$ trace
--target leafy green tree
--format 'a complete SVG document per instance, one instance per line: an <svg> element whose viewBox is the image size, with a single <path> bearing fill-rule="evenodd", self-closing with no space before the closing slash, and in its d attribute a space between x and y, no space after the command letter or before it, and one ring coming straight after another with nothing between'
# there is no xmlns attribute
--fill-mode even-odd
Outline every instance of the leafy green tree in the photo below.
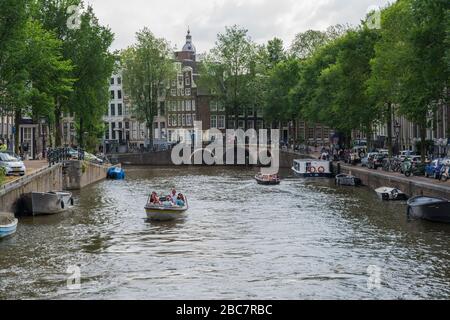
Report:
<svg viewBox="0 0 450 320"><path fill-rule="evenodd" d="M136 34L137 43L122 52L123 82L124 88L131 99L134 112L141 121L145 121L147 126L151 143L153 140L153 122L158 110L158 96L165 91L167 82L176 75L176 73L173 62L173 55L167 40L156 38L149 29L145 28Z"/></svg>
<svg viewBox="0 0 450 320"><path fill-rule="evenodd" d="M202 64L202 72L201 85L208 87L214 94L217 100L221 102L224 106L227 120L234 120L234 128L237 129L239 114L243 113L247 114L246 109L255 107L255 97L261 82L257 80L257 48L248 35L248 30L235 25L231 27L226 27L225 33L218 34L216 44Z"/></svg>

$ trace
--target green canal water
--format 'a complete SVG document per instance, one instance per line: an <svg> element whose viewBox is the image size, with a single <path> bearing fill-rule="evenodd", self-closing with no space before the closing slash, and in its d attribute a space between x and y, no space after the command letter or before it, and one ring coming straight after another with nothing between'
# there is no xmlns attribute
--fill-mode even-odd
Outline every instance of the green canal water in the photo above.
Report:
<svg viewBox="0 0 450 320"><path fill-rule="evenodd" d="M293 178L287 170L281 185L272 187L258 186L253 179L254 170L242 168L152 168L128 167L126 181L105 181L86 188L75 195L75 206L71 211L55 216L20 219L18 230L14 236L0 241L0 299L301 299L450 299L450 226L419 221L407 221L405 203L382 203L370 189L335 187L332 180L307 180ZM173 185L188 196L191 207L185 218L174 222L156 223L146 221L143 207L151 190L167 193ZM82 288L73 291L67 287L69 266L79 266Z"/></svg>

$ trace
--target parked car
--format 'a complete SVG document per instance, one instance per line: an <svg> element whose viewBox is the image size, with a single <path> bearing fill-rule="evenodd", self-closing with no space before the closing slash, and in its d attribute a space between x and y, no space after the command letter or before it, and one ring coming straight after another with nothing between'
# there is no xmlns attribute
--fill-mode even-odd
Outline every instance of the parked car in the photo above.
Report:
<svg viewBox="0 0 450 320"><path fill-rule="evenodd" d="M444 164L444 159L437 159L435 160L434 160L425 167L425 176L427 177L431 177L435 179L440 179L441 171Z"/></svg>
<svg viewBox="0 0 450 320"><path fill-rule="evenodd" d="M4 168L6 176L7 175L18 175L22 176L26 174L26 168L23 162L19 159L10 155L11 154L5 153L0 153L0 167Z"/></svg>
<svg viewBox="0 0 450 320"><path fill-rule="evenodd" d="M399 155L399 158L403 161L407 158L413 156L415 156L418 155L414 152L409 150L404 150L406 151L401 151Z"/></svg>
<svg viewBox="0 0 450 320"><path fill-rule="evenodd" d="M86 152L85 152L84 156L85 160L95 163L99 164L103 164L104 162L103 160L90 153Z"/></svg>
<svg viewBox="0 0 450 320"><path fill-rule="evenodd" d="M370 152L372 153L368 153L365 157L361 159L361 165L364 167L368 167L369 161L369 159L374 157L374 156L378 154L379 153L374 152Z"/></svg>
<svg viewBox="0 0 450 320"><path fill-rule="evenodd" d="M369 158L368 168L377 170L378 168L383 166L383 162L387 155L378 153L371 158Z"/></svg>

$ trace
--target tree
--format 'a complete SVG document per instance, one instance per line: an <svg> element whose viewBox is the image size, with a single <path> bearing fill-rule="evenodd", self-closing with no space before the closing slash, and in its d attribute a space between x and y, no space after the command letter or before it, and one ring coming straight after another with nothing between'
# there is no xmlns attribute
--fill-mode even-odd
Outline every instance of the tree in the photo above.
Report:
<svg viewBox="0 0 450 320"><path fill-rule="evenodd" d="M151 143L153 142L153 122L158 110L158 96L165 91L167 82L175 75L175 70L172 58L172 52L167 41L156 37L149 29L145 28L136 34L137 43L122 52L123 84L125 90L131 99L134 112L141 121L145 121L148 129Z"/></svg>
<svg viewBox="0 0 450 320"><path fill-rule="evenodd" d="M235 25L231 27L226 27L225 33L218 34L217 40L215 46L211 51L202 64L202 72L201 84L208 88L214 93L215 97L225 107L226 119L234 119L234 128L238 128L238 118L241 113L247 114L246 108L255 108L255 94L260 83L257 79L257 48L248 35L248 30L239 27ZM245 121L245 127L247 127L247 121Z"/></svg>

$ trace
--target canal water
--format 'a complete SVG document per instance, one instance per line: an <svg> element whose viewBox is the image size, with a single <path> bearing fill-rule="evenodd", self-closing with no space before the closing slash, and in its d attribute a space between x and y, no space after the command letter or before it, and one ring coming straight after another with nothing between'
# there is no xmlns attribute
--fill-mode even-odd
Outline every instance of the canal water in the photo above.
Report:
<svg viewBox="0 0 450 320"><path fill-rule="evenodd" d="M21 219L17 234L0 242L0 299L262 299L450 299L450 226L407 220L404 203L382 203L370 189L336 187L331 180L306 180L292 178L289 171L284 172L285 179L280 186L268 187L257 185L253 179L254 171L244 168L149 168L127 167L127 181L105 181L87 188L75 195L75 209L57 216ZM146 221L143 207L151 190L168 193L173 185L188 196L191 208L184 219L175 222L155 223ZM67 285L69 266L78 266L82 288L72 291Z"/></svg>

